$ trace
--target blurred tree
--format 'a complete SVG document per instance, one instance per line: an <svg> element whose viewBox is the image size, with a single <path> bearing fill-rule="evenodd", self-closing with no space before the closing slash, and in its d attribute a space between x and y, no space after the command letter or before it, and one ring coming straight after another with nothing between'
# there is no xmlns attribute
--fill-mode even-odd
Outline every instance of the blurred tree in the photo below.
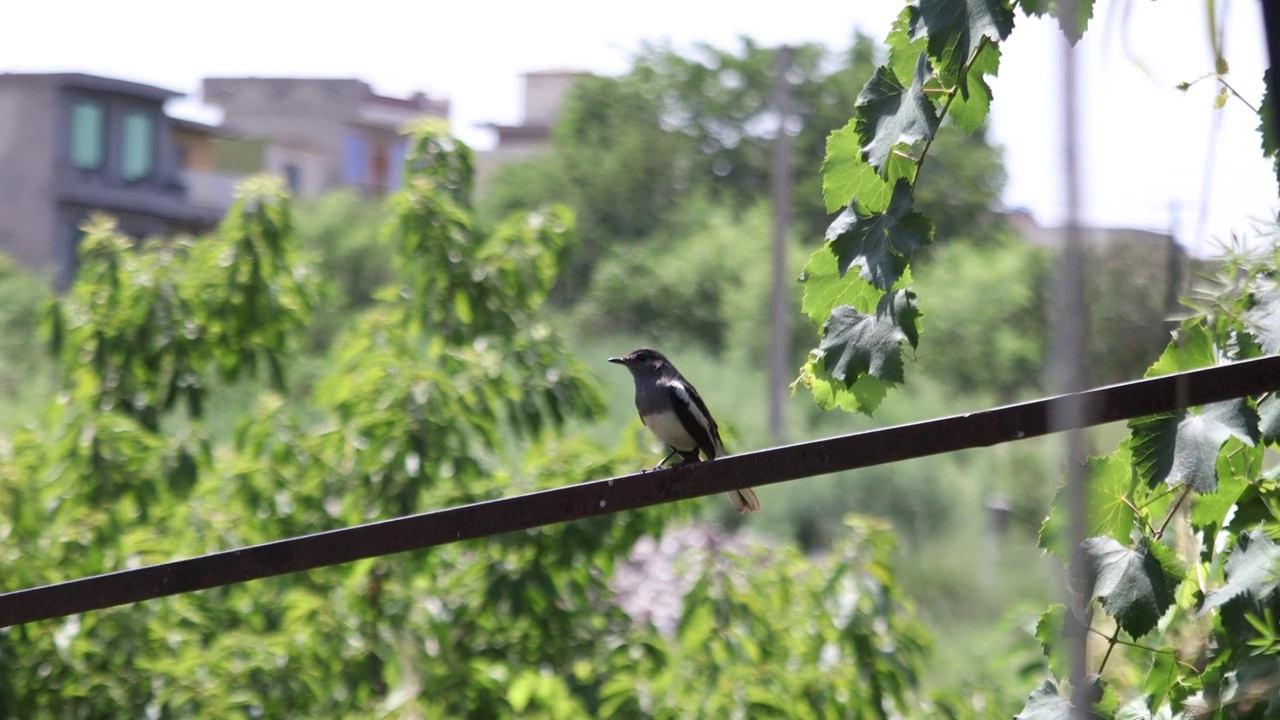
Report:
<svg viewBox="0 0 1280 720"><path fill-rule="evenodd" d="M555 131L552 154L498 168L483 205L488 216L556 201L567 202L577 213L583 245L567 279L573 289L565 298L577 298L595 264L617 248L660 235L677 236L697 230L704 216L684 209L690 200L708 199L740 211L767 199L772 137L778 122L771 101L775 50L743 37L734 51L701 44L685 55L666 45L647 45L637 56L629 73L616 78L588 77L577 82ZM794 48L791 79L794 111L794 167L815 168L823 162L828 134L846 125L863 84L874 68L879 45L858 33L847 50L837 54L810 43ZM982 131L969 135L949 129L941 134L935 147L937 175L918 195L919 206L934 219L940 241L956 237L982 238L993 222L989 210L1003 189L1004 175L999 152L987 144ZM821 237L830 221L822 199L821 178L815 173L799 173L794 188L794 212L799 237Z"/></svg>
<svg viewBox="0 0 1280 720"><path fill-rule="evenodd" d="M214 237L135 245L102 218L88 226L79 277L51 315L64 386L45 424L0 440L0 589L8 590L565 483L620 474L641 465L638 431L616 453L558 433L567 419L593 416L600 402L587 374L537 316L574 242L572 216L561 207L508 218L489 233L477 232L471 219L471 151L430 124L415 128L403 188L391 201L396 274L333 347L333 365L305 407L268 392L244 417L230 446L204 436L198 423L211 372L232 382L264 361L280 380L301 338L317 280L300 260L288 201L274 185L251 185ZM689 570L692 583L680 596L675 633L621 610L614 573L642 535L657 536L691 506L680 504L583 521L0 630L0 716L509 717L685 716L694 707L713 715L837 716L902 714L919 702L915 686L925 641L892 580L892 539L883 528L856 522L831 560L820 564L782 547L729 552L714 548ZM183 406L193 420L185 432L169 435L158 422Z"/></svg>

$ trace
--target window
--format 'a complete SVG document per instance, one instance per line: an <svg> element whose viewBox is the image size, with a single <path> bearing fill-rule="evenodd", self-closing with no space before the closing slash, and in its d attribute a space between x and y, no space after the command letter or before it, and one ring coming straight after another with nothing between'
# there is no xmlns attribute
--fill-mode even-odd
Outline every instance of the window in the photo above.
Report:
<svg viewBox="0 0 1280 720"><path fill-rule="evenodd" d="M150 113L138 110L132 110L125 113L123 120L123 134L121 175L127 181L134 181L146 178L152 173L155 159L155 121Z"/></svg>
<svg viewBox="0 0 1280 720"><path fill-rule="evenodd" d="M90 100L76 100L72 105L71 116L70 160L73 166L84 169L95 170L101 169L104 161L104 148L105 110L101 103Z"/></svg>
<svg viewBox="0 0 1280 720"><path fill-rule="evenodd" d="M368 175L370 151L367 139L357 130L348 130L344 140L344 155L343 178L346 184L363 188L368 181Z"/></svg>
<svg viewBox="0 0 1280 720"><path fill-rule="evenodd" d="M290 193L296 197L300 192L300 171L297 165L292 163L288 163L283 166L283 173Z"/></svg>

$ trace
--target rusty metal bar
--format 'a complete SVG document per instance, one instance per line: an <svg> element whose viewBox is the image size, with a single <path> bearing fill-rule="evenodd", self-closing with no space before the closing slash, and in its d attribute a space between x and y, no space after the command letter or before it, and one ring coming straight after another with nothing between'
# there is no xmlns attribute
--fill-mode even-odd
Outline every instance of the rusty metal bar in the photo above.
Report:
<svg viewBox="0 0 1280 720"><path fill-rule="evenodd" d="M30 622L412 550L725 492L731 489L768 484L1045 435L1050 432L1049 419L1066 396L1057 396L988 410L730 456L712 462L595 481L299 537L180 560L0 594L0 628ZM1118 421L1280 389L1280 355L1090 390L1078 395L1096 410L1089 424Z"/></svg>

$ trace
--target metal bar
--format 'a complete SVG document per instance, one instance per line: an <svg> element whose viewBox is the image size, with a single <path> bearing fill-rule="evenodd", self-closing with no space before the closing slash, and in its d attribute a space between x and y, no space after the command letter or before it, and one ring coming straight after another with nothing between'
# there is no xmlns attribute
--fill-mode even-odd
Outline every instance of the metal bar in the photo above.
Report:
<svg viewBox="0 0 1280 720"><path fill-rule="evenodd" d="M730 456L715 461L595 481L299 537L139 568L0 594L0 628L9 626L364 559L709 495L743 487L756 486L1040 436L1050 432L1049 418L1064 395L982 411ZM1280 355L1090 390L1079 395L1097 411L1089 422L1097 424L1128 419L1280 389Z"/></svg>

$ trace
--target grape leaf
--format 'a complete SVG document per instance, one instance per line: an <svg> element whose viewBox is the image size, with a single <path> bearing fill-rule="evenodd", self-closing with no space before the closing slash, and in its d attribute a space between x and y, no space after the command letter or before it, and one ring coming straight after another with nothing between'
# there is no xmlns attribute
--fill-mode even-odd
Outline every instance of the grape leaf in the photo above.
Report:
<svg viewBox="0 0 1280 720"><path fill-rule="evenodd" d="M885 44L888 48L888 65L898 78L907 77L913 74L921 55L927 55L927 37L917 35L915 31L919 21L920 8L913 4L907 4L892 24L891 29L885 40Z"/></svg>
<svg viewBox="0 0 1280 720"><path fill-rule="evenodd" d="M802 301L802 312L812 320L815 326L820 329L836 307L847 305L865 313L872 313L884 293L858 277L841 277L836 258L830 247L825 245L813 253L798 279L804 284L804 295ZM902 279L909 279L909 270Z"/></svg>
<svg viewBox="0 0 1280 720"><path fill-rule="evenodd" d="M1062 3L1058 0L1023 0L1020 5L1027 15L1039 17L1048 14L1058 20L1059 26L1072 45L1078 42L1087 28L1088 22L1092 17L1094 0L1076 0L1071 4L1075 14L1069 17L1062 14Z"/></svg>
<svg viewBox="0 0 1280 720"><path fill-rule="evenodd" d="M819 347L825 369L836 379L850 386L863 374L897 383L903 382L902 340L907 340L914 347L918 339L919 312L915 304L915 294L908 290L898 290L884 296L878 304L874 314L867 315L847 306L836 307L824 326L823 337Z"/></svg>
<svg viewBox="0 0 1280 720"><path fill-rule="evenodd" d="M1046 680L1042 685L1032 692L1022 710L1014 716L1015 720L1070 720L1073 716L1070 703L1060 695L1056 684L1051 680Z"/></svg>
<svg viewBox="0 0 1280 720"><path fill-rule="evenodd" d="M1130 549L1109 537L1096 537L1086 540L1083 547L1090 560L1095 577L1094 595L1125 632L1134 638L1141 637L1151 630L1175 599L1174 592L1185 575L1173 551L1158 542L1152 544L1144 537L1136 549Z"/></svg>
<svg viewBox="0 0 1280 720"><path fill-rule="evenodd" d="M1206 328L1197 319L1187 319L1174 333L1173 338L1160 357L1145 373L1144 377L1153 377L1216 365L1216 357L1213 339Z"/></svg>
<svg viewBox="0 0 1280 720"><path fill-rule="evenodd" d="M1057 685L1051 680L1047 680L1030 695L1024 708L1014 716L1015 720L1075 720L1080 717L1098 718L1103 717L1113 717L1119 704L1116 696L1097 675L1091 675L1084 678L1085 690L1092 706L1091 711L1085 714L1076 713L1068 699L1061 696Z"/></svg>
<svg viewBox="0 0 1280 720"><path fill-rule="evenodd" d="M1263 82L1264 89L1258 112L1260 121L1258 130L1261 136L1261 147L1264 158L1271 158L1273 162L1273 168L1276 175L1278 184L1280 184L1280 145L1276 136L1275 126L1272 120L1273 102L1270 96L1271 78L1271 69L1264 71Z"/></svg>
<svg viewBox="0 0 1280 720"><path fill-rule="evenodd" d="M1242 314L1243 320L1266 353L1273 354L1280 352L1280 287L1273 286L1261 292L1255 293L1251 296L1251 308Z"/></svg>
<svg viewBox="0 0 1280 720"><path fill-rule="evenodd" d="M997 42L1006 38L1013 28L1013 13L1008 3L1003 0L920 0L920 10L913 36L918 37L923 34L928 36L928 54L938 71L939 78L946 87L960 87L961 97L968 98L969 90L965 68L978 49L984 38Z"/></svg>
<svg viewBox="0 0 1280 720"><path fill-rule="evenodd" d="M1151 487L1163 482L1172 486L1189 485L1198 492L1213 493L1217 487L1216 459L1222 446L1232 436L1252 447L1259 436L1257 414L1244 398L1206 405L1198 414L1188 410L1142 418L1130 422L1134 463L1140 478Z"/></svg>
<svg viewBox="0 0 1280 720"><path fill-rule="evenodd" d="M799 382L810 389L816 402L825 410L838 408L846 412L861 412L870 416L877 409L895 383L867 375L859 378L851 388L844 383L828 376L824 377L815 360L809 360L802 370Z"/></svg>
<svg viewBox="0 0 1280 720"><path fill-rule="evenodd" d="M1159 708L1180 676L1177 665L1177 656L1174 648L1167 646L1152 654L1152 664L1144 682L1142 688L1143 693L1150 696L1150 703L1148 707Z"/></svg>
<svg viewBox="0 0 1280 720"><path fill-rule="evenodd" d="M1261 147L1264 157L1276 155L1280 150L1280 146L1271 117L1272 109L1272 101L1270 96L1271 78L1271 69L1267 68L1263 76L1263 95L1259 107L1259 117L1260 123L1258 129L1261 139Z"/></svg>
<svg viewBox="0 0 1280 720"><path fill-rule="evenodd" d="M1236 464L1250 461L1243 453L1237 453L1234 457L1228 453L1222 453L1218 460L1218 483L1215 492L1198 494L1193 500L1190 518L1191 527L1211 531L1207 537L1212 537L1223 522L1227 514L1235 505L1248 487L1249 468L1233 468Z"/></svg>
<svg viewBox="0 0 1280 720"><path fill-rule="evenodd" d="M1151 709L1151 705L1145 696L1139 696L1131 699L1123 705L1118 708L1112 720L1151 720L1155 716Z"/></svg>
<svg viewBox="0 0 1280 720"><path fill-rule="evenodd" d="M1272 392L1258 404L1259 424L1259 432L1262 439L1271 443L1280 442L1280 394Z"/></svg>
<svg viewBox="0 0 1280 720"><path fill-rule="evenodd" d="M904 87L892 69L886 66L878 67L859 95L855 105L855 129L863 144L861 151L867 162L884 176L888 175L887 163L895 145L903 144L910 145L933 137L939 123L933 103L923 92L923 86L931 77L927 58L922 55L917 62L915 72L909 87Z"/></svg>
<svg viewBox="0 0 1280 720"><path fill-rule="evenodd" d="M998 73L1001 54L999 47L993 43L988 43L981 46L968 71L967 93L963 93L952 100L948 112L955 124L967 133L972 133L984 122L989 112L993 92L984 76L989 75L994 76Z"/></svg>
<svg viewBox="0 0 1280 720"><path fill-rule="evenodd" d="M1053 604L1042 614L1035 627L1035 636L1040 643L1051 675L1060 677L1068 675L1070 671L1068 652L1064 639L1067 608L1061 604Z"/></svg>
<svg viewBox="0 0 1280 720"><path fill-rule="evenodd" d="M886 292L897 283L916 249L932 242L933 224L922 214L912 210L914 200L910 184L905 180L898 180L888 207L881 213L866 213L855 203L839 215L828 228L826 237L837 258L840 272L842 276L855 265L860 268L860 277Z"/></svg>
<svg viewBox="0 0 1280 720"><path fill-rule="evenodd" d="M1106 536L1121 541L1127 541L1131 531L1137 527L1137 517L1128 499L1134 483L1131 458L1123 446L1111 456L1089 458L1086 468L1089 483L1087 520L1085 528L1087 537ZM1039 545L1059 558L1065 566L1069 564L1071 555L1068 534L1068 511L1064 496L1066 488L1065 481L1040 529Z"/></svg>
<svg viewBox="0 0 1280 720"><path fill-rule="evenodd" d="M903 164L908 169L905 176L910 180L914 178L915 164L894 154L890 164L889 180L882 178L878 172L867 163L862 154L862 145L855 127L855 121L851 120L846 126L831 133L827 140L825 157L822 166L823 194L827 212L834 212L856 200L858 205L870 212L876 212L888 207L892 191L892 181L897 179L894 175L903 171ZM894 162L900 159L905 162Z"/></svg>
<svg viewBox="0 0 1280 720"><path fill-rule="evenodd" d="M1204 604L1200 612L1202 616L1207 611L1243 594L1247 594L1256 600L1264 600L1280 586L1280 547L1261 530L1240 533L1236 546L1225 565L1226 585L1210 592L1205 597Z"/></svg>

